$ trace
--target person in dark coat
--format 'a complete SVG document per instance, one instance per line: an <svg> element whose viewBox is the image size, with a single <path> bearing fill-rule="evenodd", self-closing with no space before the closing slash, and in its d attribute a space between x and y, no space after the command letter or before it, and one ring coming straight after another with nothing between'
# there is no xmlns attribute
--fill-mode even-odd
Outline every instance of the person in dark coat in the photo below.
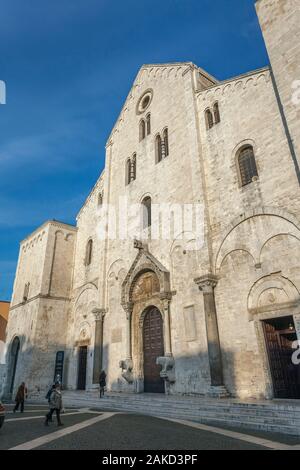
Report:
<svg viewBox="0 0 300 470"><path fill-rule="evenodd" d="M104 397L104 392L106 384L106 374L104 370L102 370L99 377L100 394L100 397L101 399L103 395Z"/></svg>
<svg viewBox="0 0 300 470"><path fill-rule="evenodd" d="M22 382L18 389L15 399L16 404L13 410L14 413L18 410L19 406L20 404L21 406L21 413L25 412L24 411L24 403L26 398L27 400L27 389L24 382Z"/></svg>
<svg viewBox="0 0 300 470"><path fill-rule="evenodd" d="M55 384L52 384L52 385L49 389L45 397L47 400L50 407L50 398L52 393L55 389ZM49 420L51 423L52 421L52 415Z"/></svg>

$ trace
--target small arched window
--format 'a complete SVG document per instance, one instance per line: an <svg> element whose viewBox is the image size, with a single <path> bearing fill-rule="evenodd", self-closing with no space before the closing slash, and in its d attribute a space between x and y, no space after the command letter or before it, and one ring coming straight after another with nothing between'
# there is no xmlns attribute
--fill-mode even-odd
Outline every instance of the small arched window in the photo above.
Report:
<svg viewBox="0 0 300 470"><path fill-rule="evenodd" d="M163 133L164 150L166 158L169 154L169 148L168 133L168 129L166 128Z"/></svg>
<svg viewBox="0 0 300 470"><path fill-rule="evenodd" d="M158 134L155 139L155 151L156 163L160 162L162 159L162 141L160 135Z"/></svg>
<svg viewBox="0 0 300 470"><path fill-rule="evenodd" d="M143 229L145 229L151 226L151 199L148 195L148 197L145 197L142 202L142 223Z"/></svg>
<svg viewBox="0 0 300 470"><path fill-rule="evenodd" d="M93 240L90 239L87 244L86 249L85 265L87 266L91 264L92 258L93 244Z"/></svg>
<svg viewBox="0 0 300 470"><path fill-rule="evenodd" d="M130 171L130 181L132 181L136 179L136 154L134 153L131 160Z"/></svg>
<svg viewBox="0 0 300 470"><path fill-rule="evenodd" d="M211 129L212 128L214 124L213 120L213 116L211 111L212 110L208 109L205 111L205 115L206 125L207 129Z"/></svg>
<svg viewBox="0 0 300 470"><path fill-rule="evenodd" d="M125 175L125 184L128 185L130 183L131 179L131 161L129 157L126 162Z"/></svg>
<svg viewBox="0 0 300 470"><path fill-rule="evenodd" d="M141 141L145 138L146 134L146 125L144 120L143 118L140 122L139 127L139 140Z"/></svg>
<svg viewBox="0 0 300 470"><path fill-rule="evenodd" d="M255 158L253 147L250 145L244 147L239 151L238 156L238 166L240 177L241 186L244 186L252 182L254 178L257 178L258 176L257 168Z"/></svg>
<svg viewBox="0 0 300 470"><path fill-rule="evenodd" d="M103 194L101 191L98 196L98 208L102 208L101 207L103 203Z"/></svg>
<svg viewBox="0 0 300 470"><path fill-rule="evenodd" d="M220 123L220 114L218 102L216 102L213 107L214 121L215 124Z"/></svg>
<svg viewBox="0 0 300 470"><path fill-rule="evenodd" d="M26 283L24 287L23 300L25 303L28 300L29 294L30 283L28 283L30 282Z"/></svg>
<svg viewBox="0 0 300 470"><path fill-rule="evenodd" d="M146 117L146 126L147 134L148 136L151 132L151 117L150 112Z"/></svg>

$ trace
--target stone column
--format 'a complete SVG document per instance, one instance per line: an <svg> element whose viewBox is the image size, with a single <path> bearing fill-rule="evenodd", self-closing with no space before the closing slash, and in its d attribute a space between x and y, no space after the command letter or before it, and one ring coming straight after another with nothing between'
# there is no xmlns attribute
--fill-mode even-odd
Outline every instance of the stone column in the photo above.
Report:
<svg viewBox="0 0 300 470"><path fill-rule="evenodd" d="M217 284L217 277L212 274L208 274L195 279L195 282L203 293L207 337L209 361L211 380L211 387L209 395L219 397L228 396L228 392L224 386L223 377L223 371L221 349L220 344L216 309L215 300L214 289Z"/></svg>
<svg viewBox="0 0 300 470"><path fill-rule="evenodd" d="M126 359L131 360L132 358L132 342L131 325L132 313L133 305L132 303L128 303L125 305L123 305L126 315Z"/></svg>
<svg viewBox="0 0 300 470"><path fill-rule="evenodd" d="M171 336L170 321L170 298L166 297L162 299L164 311L164 315L165 345L165 356L172 356Z"/></svg>
<svg viewBox="0 0 300 470"><path fill-rule="evenodd" d="M95 336L94 351L93 374L93 384L99 384L99 375L102 368L103 352L103 322L106 311L105 309L95 309L91 312L95 315Z"/></svg>
<svg viewBox="0 0 300 470"><path fill-rule="evenodd" d="M122 377L129 383L133 383L133 376L132 369L133 371L132 352L132 343L131 324L133 304L129 302L129 303L122 304L124 310L126 314L126 359L119 362L119 365L122 370Z"/></svg>

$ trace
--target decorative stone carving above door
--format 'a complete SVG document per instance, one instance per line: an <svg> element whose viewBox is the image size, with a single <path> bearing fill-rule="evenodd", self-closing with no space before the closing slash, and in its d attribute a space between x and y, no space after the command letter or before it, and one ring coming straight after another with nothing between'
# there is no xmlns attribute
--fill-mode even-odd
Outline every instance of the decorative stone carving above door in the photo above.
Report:
<svg viewBox="0 0 300 470"><path fill-rule="evenodd" d="M132 302L139 302L151 297L156 294L159 294L160 288L159 281L157 275L153 272L149 271L142 274L141 275L136 282L132 291Z"/></svg>

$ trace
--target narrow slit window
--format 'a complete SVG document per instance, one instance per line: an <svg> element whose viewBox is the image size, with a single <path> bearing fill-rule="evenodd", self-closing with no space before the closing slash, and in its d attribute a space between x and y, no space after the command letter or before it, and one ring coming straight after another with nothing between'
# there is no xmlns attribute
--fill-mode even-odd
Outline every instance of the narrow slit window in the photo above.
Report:
<svg viewBox="0 0 300 470"><path fill-rule="evenodd" d="M151 198L149 197L145 197L142 202L142 222L143 229L145 229L151 226Z"/></svg>
<svg viewBox="0 0 300 470"><path fill-rule="evenodd" d="M162 140L160 136L161 135L157 135L155 139L155 149L156 159L156 163L159 163L162 159Z"/></svg>
<svg viewBox="0 0 300 470"><path fill-rule="evenodd" d="M139 129L139 140L141 141L145 138L146 134L146 125L144 120L143 118L140 122Z"/></svg>
<svg viewBox="0 0 300 470"><path fill-rule="evenodd" d="M205 115L206 125L207 129L211 129L213 126L214 125L212 111L211 113L210 109L208 109L205 111Z"/></svg>
<svg viewBox="0 0 300 470"><path fill-rule="evenodd" d="M169 144L168 133L168 129L166 128L163 133L164 148L165 156L167 157L169 154Z"/></svg>
<svg viewBox="0 0 300 470"><path fill-rule="evenodd" d="M86 257L85 262L86 266L90 265L92 261L93 242L92 240L89 240L87 244L86 253Z"/></svg>
<svg viewBox="0 0 300 470"><path fill-rule="evenodd" d="M150 135L151 131L151 116L149 113L146 118L146 125L147 135Z"/></svg>
<svg viewBox="0 0 300 470"><path fill-rule="evenodd" d="M213 109L214 117L214 123L216 124L220 123L221 120L220 117L219 105L217 101L214 105Z"/></svg>

